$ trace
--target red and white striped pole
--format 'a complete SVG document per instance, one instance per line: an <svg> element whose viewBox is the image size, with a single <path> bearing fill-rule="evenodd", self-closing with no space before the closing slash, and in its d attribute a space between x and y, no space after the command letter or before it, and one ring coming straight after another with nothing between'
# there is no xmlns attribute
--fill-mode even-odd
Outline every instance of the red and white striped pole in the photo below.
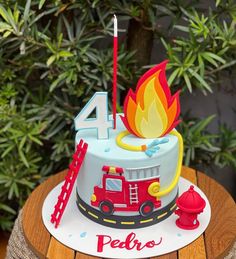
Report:
<svg viewBox="0 0 236 259"><path fill-rule="evenodd" d="M113 20L114 24L114 28L113 45L113 96L112 100L113 106L112 104L113 114L113 120L114 122L113 129L116 129L116 110L117 92L117 62L118 44L118 40L117 23L117 19L115 14Z"/></svg>

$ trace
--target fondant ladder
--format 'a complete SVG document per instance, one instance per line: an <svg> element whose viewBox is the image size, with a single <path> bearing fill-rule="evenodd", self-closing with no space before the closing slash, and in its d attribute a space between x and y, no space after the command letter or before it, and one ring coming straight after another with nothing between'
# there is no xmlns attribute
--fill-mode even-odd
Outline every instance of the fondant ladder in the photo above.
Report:
<svg viewBox="0 0 236 259"><path fill-rule="evenodd" d="M54 212L51 215L51 223L55 223L55 227L56 229L59 224L67 204L73 188L74 184L79 172L80 168L82 164L87 150L88 144L86 143L81 139L78 145L77 146L76 151L73 155L73 159L69 166L68 172L65 178L64 184L63 185L61 189L61 192L58 197L58 200L54 208Z"/></svg>
<svg viewBox="0 0 236 259"><path fill-rule="evenodd" d="M138 188L137 184L131 185L133 184L129 184L130 198L130 204L137 203L138 203Z"/></svg>

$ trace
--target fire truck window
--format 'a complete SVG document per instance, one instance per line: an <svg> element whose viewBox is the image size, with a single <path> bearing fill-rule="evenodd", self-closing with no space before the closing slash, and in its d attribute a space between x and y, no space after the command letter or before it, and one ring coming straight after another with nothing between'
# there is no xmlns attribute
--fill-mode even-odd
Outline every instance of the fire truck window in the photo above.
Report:
<svg viewBox="0 0 236 259"><path fill-rule="evenodd" d="M107 179L106 182L106 190L117 191L122 191L122 180L118 179Z"/></svg>

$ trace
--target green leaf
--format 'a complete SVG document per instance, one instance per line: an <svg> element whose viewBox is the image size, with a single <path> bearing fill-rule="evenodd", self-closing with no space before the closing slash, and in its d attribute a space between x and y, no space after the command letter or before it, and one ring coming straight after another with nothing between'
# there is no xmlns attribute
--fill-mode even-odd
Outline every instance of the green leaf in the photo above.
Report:
<svg viewBox="0 0 236 259"><path fill-rule="evenodd" d="M25 135L21 140L20 142L19 149L22 149L27 139L27 138Z"/></svg>
<svg viewBox="0 0 236 259"><path fill-rule="evenodd" d="M19 198L19 190L17 185L15 181L12 185L12 187L16 197Z"/></svg>
<svg viewBox="0 0 236 259"><path fill-rule="evenodd" d="M5 204L1 203L0 204L0 210L3 210L10 213L14 215L16 214L15 210L14 210Z"/></svg>
<svg viewBox="0 0 236 259"><path fill-rule="evenodd" d="M1 156L1 158L3 158L15 148L15 147L13 144L11 145L7 148L5 149Z"/></svg>
<svg viewBox="0 0 236 259"><path fill-rule="evenodd" d="M195 54L193 54L193 51L190 51L187 56L184 60L184 64L188 66L188 67L192 65L196 58Z"/></svg>
<svg viewBox="0 0 236 259"><path fill-rule="evenodd" d="M221 1L222 0L216 0L216 7L218 7Z"/></svg>
<svg viewBox="0 0 236 259"><path fill-rule="evenodd" d="M8 196L8 200L11 200L13 195L14 189L13 191L13 186L11 185L9 189Z"/></svg>
<svg viewBox="0 0 236 259"><path fill-rule="evenodd" d="M187 74L185 73L184 72L183 76L187 86L190 92L191 94L192 92L192 86L189 78Z"/></svg>
<svg viewBox="0 0 236 259"><path fill-rule="evenodd" d="M19 32L16 24L14 20L14 18L12 12L10 8L8 8L7 13L9 22L14 30L14 31L17 35Z"/></svg>
<svg viewBox="0 0 236 259"><path fill-rule="evenodd" d="M26 50L25 41L23 41L20 45L20 54L23 55L24 55Z"/></svg>
<svg viewBox="0 0 236 259"><path fill-rule="evenodd" d="M161 37L161 41L166 50L168 49L168 45L164 39L164 38Z"/></svg>
<svg viewBox="0 0 236 259"><path fill-rule="evenodd" d="M62 17L66 28L69 40L72 42L74 41L73 31L73 27L71 26L70 25L68 21L65 17L64 14Z"/></svg>
<svg viewBox="0 0 236 259"><path fill-rule="evenodd" d="M52 92L57 86L60 82L67 78L68 74L67 71L59 75L59 77L54 81L53 82L50 86L50 87L49 91Z"/></svg>
<svg viewBox="0 0 236 259"><path fill-rule="evenodd" d="M50 9L39 14L31 21L30 20L29 27L30 27L44 16L45 16L54 12L57 10L57 7ZM41 35L42 38L47 39L49 38L42 32L42 35L40 31L38 31L38 34ZM46 30L48 25L45 28L45 32ZM49 24L51 23L47 23Z"/></svg>
<svg viewBox="0 0 236 259"><path fill-rule="evenodd" d="M9 20L8 13L4 7L0 4L0 15L2 16L5 21L9 23Z"/></svg>
<svg viewBox="0 0 236 259"><path fill-rule="evenodd" d="M200 52L198 55L198 60L200 71L200 76L203 77L204 75L205 69L205 65L202 58Z"/></svg>
<svg viewBox="0 0 236 259"><path fill-rule="evenodd" d="M2 32L6 30L11 30L12 28L9 24L4 22L0 22L0 32Z"/></svg>
<svg viewBox="0 0 236 259"><path fill-rule="evenodd" d="M93 8L95 8L97 4L98 4L100 0L93 0L92 7Z"/></svg>
<svg viewBox="0 0 236 259"><path fill-rule="evenodd" d="M51 42L47 41L45 43L52 53L55 53L56 51L54 48L54 47Z"/></svg>
<svg viewBox="0 0 236 259"><path fill-rule="evenodd" d="M168 84L171 86L172 83L176 77L179 71L179 68L178 68L174 70L170 76L168 80Z"/></svg>
<svg viewBox="0 0 236 259"><path fill-rule="evenodd" d="M73 53L72 53L68 51L62 50L64 51L60 51L59 54L59 56L64 57L69 57L73 56Z"/></svg>
<svg viewBox="0 0 236 259"><path fill-rule="evenodd" d="M63 37L63 33L60 33L57 40L57 44L58 48L60 48L62 43Z"/></svg>
<svg viewBox="0 0 236 259"><path fill-rule="evenodd" d="M26 22L29 16L30 8L31 4L31 0L27 0L24 11L23 18L25 22Z"/></svg>
<svg viewBox="0 0 236 259"><path fill-rule="evenodd" d="M201 56L206 60L212 64L216 67L218 67L218 65L216 61L209 55L208 54L207 52L203 52L202 54L201 52Z"/></svg>
<svg viewBox="0 0 236 259"><path fill-rule="evenodd" d="M42 8L46 0L40 0L38 8L39 8L39 10Z"/></svg>
<svg viewBox="0 0 236 259"><path fill-rule="evenodd" d="M176 25L173 27L181 31L189 33L187 32L189 32L189 28L188 27L179 25Z"/></svg>
<svg viewBox="0 0 236 259"><path fill-rule="evenodd" d="M224 59L217 55L211 52L204 52L206 53L211 57L216 60L217 60L222 63L225 64L226 62Z"/></svg>
<svg viewBox="0 0 236 259"><path fill-rule="evenodd" d="M7 38L12 32L11 31L7 31L3 34L3 38Z"/></svg>
<svg viewBox="0 0 236 259"><path fill-rule="evenodd" d="M17 4L15 4L13 15L15 23L18 23L19 19L20 12L17 8Z"/></svg>
<svg viewBox="0 0 236 259"><path fill-rule="evenodd" d="M185 166L189 166L190 162L191 153L191 149L188 148L185 156L185 164L184 162Z"/></svg>
<svg viewBox="0 0 236 259"><path fill-rule="evenodd" d="M168 15L169 16L173 18L175 18L175 14L168 8L163 5L158 5L158 10L163 13Z"/></svg>
<svg viewBox="0 0 236 259"><path fill-rule="evenodd" d="M55 61L56 57L56 55L53 55L49 57L47 61L48 62L46 62L48 67Z"/></svg>
<svg viewBox="0 0 236 259"><path fill-rule="evenodd" d="M214 115L212 115L202 120L198 123L192 127L189 128L190 133L191 132L195 132L195 134L197 134L201 133L202 130L205 129L216 116Z"/></svg>
<svg viewBox="0 0 236 259"><path fill-rule="evenodd" d="M18 152L22 161L25 165L28 169L29 167L29 165L27 160L22 150L20 149L18 149Z"/></svg>
<svg viewBox="0 0 236 259"><path fill-rule="evenodd" d="M198 74L190 68L189 69L189 70L193 77L194 76L209 92L212 92L212 89L211 88L203 78Z"/></svg>
<svg viewBox="0 0 236 259"><path fill-rule="evenodd" d="M235 65L236 64L236 60L233 60L229 62L224 65L221 66L214 70L217 71L223 70L227 68Z"/></svg>
<svg viewBox="0 0 236 259"><path fill-rule="evenodd" d="M34 142L41 146L44 144L39 140L40 139L33 137L35 136L29 135L29 138Z"/></svg>

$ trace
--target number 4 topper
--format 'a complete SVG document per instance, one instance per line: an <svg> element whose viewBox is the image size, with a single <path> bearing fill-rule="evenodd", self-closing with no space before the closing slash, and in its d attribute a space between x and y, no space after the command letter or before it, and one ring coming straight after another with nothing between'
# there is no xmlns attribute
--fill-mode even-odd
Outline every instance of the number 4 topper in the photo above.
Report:
<svg viewBox="0 0 236 259"><path fill-rule="evenodd" d="M90 129L96 129L97 131L97 138L100 139L108 139L109 137L109 128L113 128L113 120L109 120L108 103L108 93L106 92L96 92L89 101L84 107L74 120L75 124L75 129L77 130ZM94 118L89 117L94 110L95 108L96 110L96 117Z"/></svg>

